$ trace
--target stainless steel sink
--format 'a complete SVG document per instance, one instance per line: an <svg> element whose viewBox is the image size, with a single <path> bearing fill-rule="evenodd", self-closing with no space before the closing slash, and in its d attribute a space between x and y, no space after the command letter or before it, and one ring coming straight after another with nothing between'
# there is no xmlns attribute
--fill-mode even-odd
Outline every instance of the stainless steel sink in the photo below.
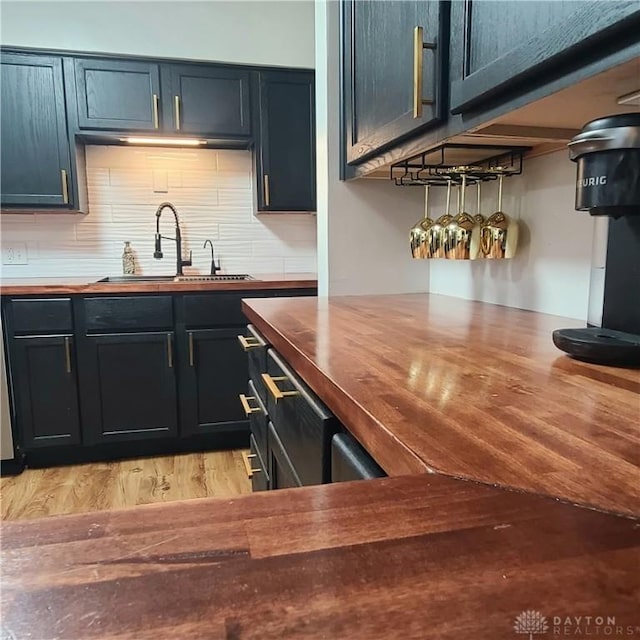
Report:
<svg viewBox="0 0 640 640"><path fill-rule="evenodd" d="M115 283L138 282L170 282L175 280L175 276L167 275L123 275L121 276L111 276L103 278L97 281L101 283Z"/></svg>
<svg viewBox="0 0 640 640"><path fill-rule="evenodd" d="M139 282L179 282L202 281L238 281L255 280L255 278L247 274L227 274L225 275L185 275L181 276L159 275L133 275L111 276L103 278L97 281L101 283L116 283Z"/></svg>

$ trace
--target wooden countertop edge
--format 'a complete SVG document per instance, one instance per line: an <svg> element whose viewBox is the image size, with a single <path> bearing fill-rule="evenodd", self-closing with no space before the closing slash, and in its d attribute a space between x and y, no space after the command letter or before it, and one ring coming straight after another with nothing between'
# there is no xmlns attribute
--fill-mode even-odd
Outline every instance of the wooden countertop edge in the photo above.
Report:
<svg viewBox="0 0 640 640"><path fill-rule="evenodd" d="M85 294L152 293L173 293L219 291L246 291L272 289L292 289L317 287L317 280L311 279L289 280L261 280L257 279L249 281L231 281L209 282L205 281L183 282L158 282L112 283L60 284L32 284L0 285L0 296L28 295Z"/></svg>

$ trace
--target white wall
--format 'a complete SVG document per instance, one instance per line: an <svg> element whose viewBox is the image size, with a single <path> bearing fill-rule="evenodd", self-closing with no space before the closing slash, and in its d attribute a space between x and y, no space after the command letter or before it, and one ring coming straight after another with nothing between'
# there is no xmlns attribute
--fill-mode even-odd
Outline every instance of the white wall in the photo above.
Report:
<svg viewBox="0 0 640 640"><path fill-rule="evenodd" d="M182 0L166 1L37 0L3 0L0 6L0 41L4 45L143 55L310 68L314 67L314 0L195 1Z"/></svg>
<svg viewBox="0 0 640 640"><path fill-rule="evenodd" d="M316 68L318 196L318 277L320 295L330 295L427 291L429 266L427 262L411 260L408 240L410 227L422 217L422 189L397 187L386 181L361 180L347 183L339 181L339 53L338 39L339 9L337 2L316 2Z"/></svg>
<svg viewBox="0 0 640 640"><path fill-rule="evenodd" d="M431 292L478 300L586 320L588 307L594 220L587 213L574 211L575 187L575 164L569 161L566 152L562 151L525 162L523 176L505 179L503 211L519 220L520 234L517 254L512 260L487 260L465 261L431 260L429 288ZM483 185L483 214L489 215L497 209L497 184ZM436 190L435 205L431 217L435 219L444 212L445 195L442 190ZM471 188L467 211L475 214L475 190Z"/></svg>
<svg viewBox="0 0 640 640"><path fill-rule="evenodd" d="M308 214L265 214L255 217L251 152L230 150L137 148L118 146L87 146L87 172L89 203L89 215L41 214L1 215L0 224L3 245L18 242L26 242L28 265L2 265L2 278L68 276L99 277L123 273L121 259L124 241L131 241L135 254L139 274L175 274L175 242L163 241L164 259L153 260L156 209L162 201L171 201L180 214L184 256L193 251L193 267L185 269L185 273L210 273L210 250L202 248L206 237L212 240L224 273L283 273L316 272L316 245L315 216ZM161 219L161 233L173 238L175 225L170 211L165 211Z"/></svg>

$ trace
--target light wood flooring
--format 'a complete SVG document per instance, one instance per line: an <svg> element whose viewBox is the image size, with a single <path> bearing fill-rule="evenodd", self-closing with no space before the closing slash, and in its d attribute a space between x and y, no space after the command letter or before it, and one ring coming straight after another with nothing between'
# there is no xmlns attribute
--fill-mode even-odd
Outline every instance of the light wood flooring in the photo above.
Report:
<svg viewBox="0 0 640 640"><path fill-rule="evenodd" d="M0 478L0 511L2 520L31 519L45 516L107 510L145 504L208 497L231 497L251 492L251 484L246 475L240 450L197 453L76 465L41 469L28 469L18 476Z"/></svg>

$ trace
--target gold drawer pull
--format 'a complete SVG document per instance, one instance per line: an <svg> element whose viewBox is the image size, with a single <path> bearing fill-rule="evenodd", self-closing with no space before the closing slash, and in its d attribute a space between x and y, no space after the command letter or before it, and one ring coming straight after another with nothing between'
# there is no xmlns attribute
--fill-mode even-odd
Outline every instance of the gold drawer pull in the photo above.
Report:
<svg viewBox="0 0 640 640"><path fill-rule="evenodd" d="M66 372L71 374L72 370L71 354L70 343L70 338L65 336L64 341L65 352L66 368Z"/></svg>
<svg viewBox="0 0 640 640"><path fill-rule="evenodd" d="M253 400L257 399L253 396L247 396L244 394L240 394L239 397L244 411L246 416L251 416L249 415L256 412L260 412L263 410L259 406L252 408L249 404L249 400Z"/></svg>
<svg viewBox="0 0 640 640"><path fill-rule="evenodd" d="M241 453L246 472L249 479L251 479L254 473L258 473L262 472L262 469L253 469L251 465L250 459L257 457L255 454L248 454L243 451Z"/></svg>
<svg viewBox="0 0 640 640"><path fill-rule="evenodd" d="M69 204L68 178L67 172L65 169L61 169L61 176L62 192L63 204Z"/></svg>
<svg viewBox="0 0 640 640"><path fill-rule="evenodd" d="M295 396L299 395L299 391L283 391L278 388L276 382L284 381L288 381L287 376L281 376L273 377L268 374L264 373L262 375L263 380L274 399L276 403L285 397Z"/></svg>
<svg viewBox="0 0 640 640"><path fill-rule="evenodd" d="M246 337L242 335L237 335L238 339L244 351L248 351L249 349L258 347L263 346L261 342L256 338L254 337Z"/></svg>
<svg viewBox="0 0 640 640"><path fill-rule="evenodd" d="M423 38L424 31L422 26L416 26L414 29L414 67L413 90L413 117L418 118L422 117L422 109L423 105L431 105L435 101L422 98L423 86L423 49L435 50L437 45L433 42L424 42Z"/></svg>

